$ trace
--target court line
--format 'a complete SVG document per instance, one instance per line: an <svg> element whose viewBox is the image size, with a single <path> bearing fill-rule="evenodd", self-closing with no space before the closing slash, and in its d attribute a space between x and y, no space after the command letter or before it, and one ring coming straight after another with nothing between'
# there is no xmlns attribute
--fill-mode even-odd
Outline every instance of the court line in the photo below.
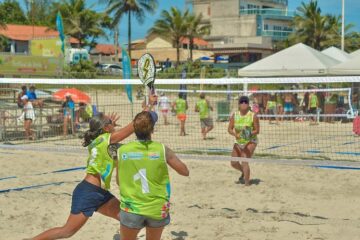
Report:
<svg viewBox="0 0 360 240"><path fill-rule="evenodd" d="M360 167L351 167L335 166L325 166L319 165L315 165L312 167L319 168L331 169L344 170L360 170Z"/></svg>
<svg viewBox="0 0 360 240"><path fill-rule="evenodd" d="M40 188L48 186L58 186L67 183L77 183L81 181L62 181L60 182L56 182L44 184L34 185L27 186L23 187L13 188L8 189L0 190L0 194L12 192L10 191L21 191L25 190L32 189Z"/></svg>

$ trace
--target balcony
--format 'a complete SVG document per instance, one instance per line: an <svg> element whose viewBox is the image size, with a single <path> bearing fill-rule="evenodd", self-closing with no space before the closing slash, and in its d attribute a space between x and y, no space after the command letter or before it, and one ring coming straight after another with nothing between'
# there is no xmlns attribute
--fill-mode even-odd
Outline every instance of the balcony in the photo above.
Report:
<svg viewBox="0 0 360 240"><path fill-rule="evenodd" d="M272 8L264 9L256 8L252 8L250 9L241 9L240 11L240 15L260 15L264 17L264 18L289 19L293 18L295 15L295 11L289 11L286 9L278 9Z"/></svg>
<svg viewBox="0 0 360 240"><path fill-rule="evenodd" d="M288 36L293 32L291 31L272 30L263 30L261 35L263 36L272 37L274 41L275 40L283 40L287 38L288 38Z"/></svg>
<svg viewBox="0 0 360 240"><path fill-rule="evenodd" d="M267 2L271 3L280 4L288 6L288 0L262 0L262 2L266 3Z"/></svg>

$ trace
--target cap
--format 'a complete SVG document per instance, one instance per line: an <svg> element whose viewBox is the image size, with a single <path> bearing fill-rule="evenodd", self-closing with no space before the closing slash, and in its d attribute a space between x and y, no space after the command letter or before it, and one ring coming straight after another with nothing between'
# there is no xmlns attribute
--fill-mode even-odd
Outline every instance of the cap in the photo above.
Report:
<svg viewBox="0 0 360 240"><path fill-rule="evenodd" d="M21 98L21 100L28 100L28 96L27 95L23 95Z"/></svg>
<svg viewBox="0 0 360 240"><path fill-rule="evenodd" d="M249 103L249 98L246 96L242 96L240 97L238 102L240 103L244 102Z"/></svg>

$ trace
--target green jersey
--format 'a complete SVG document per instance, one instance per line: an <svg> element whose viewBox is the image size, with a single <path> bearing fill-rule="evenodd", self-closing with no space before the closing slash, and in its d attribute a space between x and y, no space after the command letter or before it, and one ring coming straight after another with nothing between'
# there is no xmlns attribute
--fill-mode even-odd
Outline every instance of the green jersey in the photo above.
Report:
<svg viewBox="0 0 360 240"><path fill-rule="evenodd" d="M248 143L253 140L256 140L256 135L254 136L251 134L254 129L254 123L253 119L255 114L251 111L248 111L247 115L242 116L239 111L234 114L234 127L236 132L240 134L238 138L237 137L236 142L243 145Z"/></svg>
<svg viewBox="0 0 360 240"><path fill-rule="evenodd" d="M110 144L110 133L106 133L99 136L94 140L92 142L88 147L89 156L87 162L86 172L90 174L95 174L93 175L99 174L103 183L105 184L105 189L110 189L110 184L111 178L114 166L114 161L111 157L108 152L108 148Z"/></svg>
<svg viewBox="0 0 360 240"><path fill-rule="evenodd" d="M209 107L207 101L204 99L200 99L202 100L199 100L196 104L197 109L199 110L200 118L200 119L204 119L209 118Z"/></svg>
<svg viewBox="0 0 360 240"><path fill-rule="evenodd" d="M271 100L267 101L267 108L270 109L275 109L276 107L276 102L274 101L269 101Z"/></svg>
<svg viewBox="0 0 360 240"><path fill-rule="evenodd" d="M185 114L186 112L186 101L184 99L178 98L175 103L176 103L176 114Z"/></svg>
<svg viewBox="0 0 360 240"><path fill-rule="evenodd" d="M318 99L316 94L311 94L310 97L310 108L315 108L317 107Z"/></svg>
<svg viewBox="0 0 360 240"><path fill-rule="evenodd" d="M120 196L120 206L121 210L132 213L148 217L152 219L159 220L167 218L170 206L170 183L165 153L165 148L163 144L152 141L135 141L124 145L119 148L118 153L119 164L118 169Z"/></svg>

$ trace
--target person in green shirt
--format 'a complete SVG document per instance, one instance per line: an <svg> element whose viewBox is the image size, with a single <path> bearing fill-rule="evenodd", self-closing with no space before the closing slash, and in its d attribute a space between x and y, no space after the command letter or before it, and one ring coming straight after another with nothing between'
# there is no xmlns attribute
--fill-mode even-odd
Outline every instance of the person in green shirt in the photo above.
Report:
<svg viewBox="0 0 360 240"><path fill-rule="evenodd" d="M260 130L260 125L258 117L250 110L249 103L249 98L246 96L241 96L239 99L239 107L238 111L233 114L230 119L228 127L228 133L235 137L235 142L232 153L232 157L251 158L254 152L257 145L257 136ZM249 165L247 161L242 161L241 163L238 161L231 161L231 166L242 173L239 179L239 183L245 183L246 187L250 185L250 169Z"/></svg>
<svg viewBox="0 0 360 240"><path fill-rule="evenodd" d="M211 106L209 101L206 99L205 98L205 93L201 93L200 96L200 100L198 101L197 102L195 106L195 112L199 112L200 117L201 129L203 140L206 140L206 136L214 127L213 120L210 115L210 111L213 111L213 107Z"/></svg>
<svg viewBox="0 0 360 240"><path fill-rule="evenodd" d="M319 105L319 101L316 92L314 91L309 94L309 103L308 107L309 113L313 114L317 114L317 112ZM317 124L316 120L316 116L310 118L310 125L315 125Z"/></svg>
<svg viewBox="0 0 360 240"><path fill-rule="evenodd" d="M185 96L183 93L179 93L179 97L172 105L173 110L176 112L176 115L178 119L180 122L180 136L184 136L186 135L185 128L185 122L187 118L186 111L188 108L188 104L186 100L185 101Z"/></svg>
<svg viewBox="0 0 360 240"><path fill-rule="evenodd" d="M86 176L75 188L72 195L72 204L70 214L64 226L50 229L31 239L35 240L56 239L68 238L74 235L87 221L91 217L95 211L119 221L120 204L119 200L110 193L110 183L114 167L117 167L117 153L118 143L131 135L134 131L134 126L133 121L121 129L115 130L116 122L119 118L115 113L108 116L100 113L89 120L89 129L84 133L83 146L88 148L88 156L86 168ZM150 103L156 102L156 96L150 96Z"/></svg>
<svg viewBox="0 0 360 240"><path fill-rule="evenodd" d="M151 136L154 130L154 126L157 119L156 113L143 112L136 115L134 122L134 127L137 140L121 146L118 150L118 179L120 194L120 231L121 239L128 240L135 240L140 230L145 227L146 229L146 239L156 240L160 240L164 227L170 223L170 217L169 213L171 192L168 165L172 168L179 174L185 176L189 176L189 171L186 165L181 161L178 158L171 149L158 142L152 140Z"/></svg>
<svg viewBox="0 0 360 240"><path fill-rule="evenodd" d="M270 115L277 115L277 107L276 96L272 95L271 95L270 99L267 101L266 110L265 109L266 114ZM274 118L276 120L276 124L279 124L279 118L276 116L274 117L269 117L269 122L271 125Z"/></svg>

